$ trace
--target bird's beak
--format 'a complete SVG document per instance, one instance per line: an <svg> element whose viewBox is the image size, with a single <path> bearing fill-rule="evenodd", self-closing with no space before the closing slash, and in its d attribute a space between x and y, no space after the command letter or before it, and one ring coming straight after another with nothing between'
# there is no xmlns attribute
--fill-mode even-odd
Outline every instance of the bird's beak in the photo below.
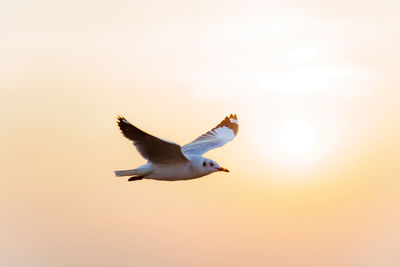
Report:
<svg viewBox="0 0 400 267"><path fill-rule="evenodd" d="M221 167L217 169L218 171L231 172L229 170L222 167Z"/></svg>

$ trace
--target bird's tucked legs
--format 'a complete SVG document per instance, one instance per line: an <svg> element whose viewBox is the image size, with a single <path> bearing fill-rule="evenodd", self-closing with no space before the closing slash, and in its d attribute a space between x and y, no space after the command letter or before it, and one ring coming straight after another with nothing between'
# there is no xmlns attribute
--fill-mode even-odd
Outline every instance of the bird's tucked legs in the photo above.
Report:
<svg viewBox="0 0 400 267"><path fill-rule="evenodd" d="M132 176L134 177L130 177L128 180L128 181L132 181L141 180L145 177L143 176Z"/></svg>

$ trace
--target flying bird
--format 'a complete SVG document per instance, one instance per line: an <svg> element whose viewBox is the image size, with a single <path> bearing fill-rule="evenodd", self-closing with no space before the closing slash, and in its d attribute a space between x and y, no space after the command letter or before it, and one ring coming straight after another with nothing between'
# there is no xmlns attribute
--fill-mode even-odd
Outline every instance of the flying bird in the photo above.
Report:
<svg viewBox="0 0 400 267"><path fill-rule="evenodd" d="M115 176L131 176L128 181L132 181L144 179L149 179L169 181L186 180L197 178L219 171L230 172L226 168L220 167L218 163L210 159L203 157L202 155L212 149L222 146L233 139L238 134L238 121L237 116L232 114L223 120L215 127L186 145L182 146L166 140L158 138L143 131L133 125L122 116L117 116L117 123L121 131L125 137L132 141L134 145L142 157L148 160L147 164L128 170L119 170L115 171Z"/></svg>

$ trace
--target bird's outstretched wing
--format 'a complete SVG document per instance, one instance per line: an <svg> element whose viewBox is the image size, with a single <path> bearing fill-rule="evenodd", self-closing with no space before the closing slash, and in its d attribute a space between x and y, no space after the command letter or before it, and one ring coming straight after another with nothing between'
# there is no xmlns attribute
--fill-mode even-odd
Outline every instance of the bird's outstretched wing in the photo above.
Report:
<svg viewBox="0 0 400 267"><path fill-rule="evenodd" d="M146 159L154 163L173 163L177 162L188 161L188 160L183 154L180 145L164 140L160 139L149 134L139 129L130 123L122 116L117 116L117 122L119 127L125 137L133 141L134 144L139 153Z"/></svg>
<svg viewBox="0 0 400 267"><path fill-rule="evenodd" d="M225 118L224 120L211 130L204 134L199 137L190 143L187 144L182 147L182 152L186 155L202 155L208 151L215 148L222 146L233 139L237 135L239 126L237 116L231 114L230 116Z"/></svg>

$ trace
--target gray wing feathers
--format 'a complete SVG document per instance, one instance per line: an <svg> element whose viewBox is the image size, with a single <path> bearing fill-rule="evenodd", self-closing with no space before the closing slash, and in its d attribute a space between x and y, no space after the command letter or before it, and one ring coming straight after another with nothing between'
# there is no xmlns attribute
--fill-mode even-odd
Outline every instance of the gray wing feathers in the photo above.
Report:
<svg viewBox="0 0 400 267"><path fill-rule="evenodd" d="M162 140L147 133L141 130L130 123L122 116L117 116L117 122L119 127L124 136L130 140L132 140L136 148L141 155L146 159L152 162L157 163L170 163L184 161L188 160L183 154L180 146L174 143Z"/></svg>
<svg viewBox="0 0 400 267"><path fill-rule="evenodd" d="M206 133L202 135L190 143L183 146L182 150L185 155L202 155L208 151L215 148L222 146L233 139L237 135L239 127L238 122L237 116L232 114L228 117L227 117L220 123L215 127Z"/></svg>

